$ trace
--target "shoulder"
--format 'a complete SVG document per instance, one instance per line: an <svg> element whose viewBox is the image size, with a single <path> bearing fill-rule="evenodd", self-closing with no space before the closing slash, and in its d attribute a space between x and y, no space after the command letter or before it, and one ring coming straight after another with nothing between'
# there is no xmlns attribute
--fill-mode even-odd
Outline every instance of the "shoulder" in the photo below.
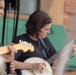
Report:
<svg viewBox="0 0 76 75"><path fill-rule="evenodd" d="M43 39L45 44L49 46L49 47L53 47L54 48L53 44L51 42L48 38L49 37L47 37Z"/></svg>
<svg viewBox="0 0 76 75"><path fill-rule="evenodd" d="M51 42L47 37L43 39L45 43L51 43Z"/></svg>
<svg viewBox="0 0 76 75"><path fill-rule="evenodd" d="M22 35L17 36L11 41L14 43L18 43L20 41L18 40L23 40L25 38L26 34L22 34Z"/></svg>
<svg viewBox="0 0 76 75"><path fill-rule="evenodd" d="M47 38L49 37L47 37L43 39L45 44L47 48L48 51L49 49L49 53L52 55L56 53L56 51L53 45L49 39Z"/></svg>

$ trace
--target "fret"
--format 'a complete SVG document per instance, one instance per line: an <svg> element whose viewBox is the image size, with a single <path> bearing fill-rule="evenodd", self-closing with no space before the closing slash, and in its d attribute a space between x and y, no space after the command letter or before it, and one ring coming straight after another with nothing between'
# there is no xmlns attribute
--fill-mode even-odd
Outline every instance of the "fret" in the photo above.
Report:
<svg viewBox="0 0 76 75"><path fill-rule="evenodd" d="M47 61L50 65L57 57L58 59L58 56L62 53L62 49L61 51L59 51L47 60Z"/></svg>

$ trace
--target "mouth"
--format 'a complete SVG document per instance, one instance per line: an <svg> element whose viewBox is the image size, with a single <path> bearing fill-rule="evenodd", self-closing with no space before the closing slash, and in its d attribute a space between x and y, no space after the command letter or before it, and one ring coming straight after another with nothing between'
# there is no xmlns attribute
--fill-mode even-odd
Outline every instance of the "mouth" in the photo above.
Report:
<svg viewBox="0 0 76 75"><path fill-rule="evenodd" d="M2 16L4 15L0 15L0 18L4 17Z"/></svg>

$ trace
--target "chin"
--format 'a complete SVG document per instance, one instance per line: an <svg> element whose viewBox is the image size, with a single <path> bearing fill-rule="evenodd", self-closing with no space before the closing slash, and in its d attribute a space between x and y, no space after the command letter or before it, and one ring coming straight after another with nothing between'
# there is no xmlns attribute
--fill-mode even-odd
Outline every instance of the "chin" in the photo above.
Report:
<svg viewBox="0 0 76 75"><path fill-rule="evenodd" d="M44 36L43 39L45 38Z"/></svg>
<svg viewBox="0 0 76 75"><path fill-rule="evenodd" d="M3 16L0 16L1 19Z"/></svg>
<svg viewBox="0 0 76 75"><path fill-rule="evenodd" d="M43 39L46 37L39 37Z"/></svg>

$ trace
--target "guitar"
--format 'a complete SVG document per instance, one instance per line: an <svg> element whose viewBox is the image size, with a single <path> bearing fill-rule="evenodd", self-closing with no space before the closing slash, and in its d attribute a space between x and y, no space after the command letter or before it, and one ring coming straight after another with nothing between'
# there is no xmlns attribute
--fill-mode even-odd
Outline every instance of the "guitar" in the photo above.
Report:
<svg viewBox="0 0 76 75"><path fill-rule="evenodd" d="M16 50L20 50L20 49L24 52L28 51L29 49L32 53L34 50L34 49L33 45L24 41L20 41L20 43L16 44L13 45L13 46ZM2 60L4 59L0 56L0 75L7 75L5 71L5 66L2 65L4 65ZM9 53L10 52L8 46L3 46L1 47L0 48L0 55L7 53Z"/></svg>
<svg viewBox="0 0 76 75"><path fill-rule="evenodd" d="M24 52L28 51L29 49L32 53L34 50L34 49L33 45L24 41L25 42L21 42L17 44L14 44L13 46L16 50L20 50L20 49ZM0 48L0 56L2 54L9 53L10 52L8 46L3 46L1 47Z"/></svg>
<svg viewBox="0 0 76 75"><path fill-rule="evenodd" d="M28 62L31 63L45 63L46 65L46 66L42 73L38 72L38 70L21 70L22 74L23 75L52 75L52 71L51 67L48 62L41 58L37 57L34 57L30 58L23 62L28 63Z"/></svg>
<svg viewBox="0 0 76 75"><path fill-rule="evenodd" d="M56 59L59 57L61 57L65 55L67 55L68 51L70 54L72 51L72 47L75 42L74 40L72 41L68 44L61 50L59 51L51 57L46 61L44 59L36 57L33 57L29 58L23 62L36 63L46 63L46 67L43 71L43 73L39 73L39 72L35 70L31 71L27 70L21 70L22 74L23 75L52 75L52 70L49 64L50 64ZM63 54L62 55L62 53L63 53Z"/></svg>

